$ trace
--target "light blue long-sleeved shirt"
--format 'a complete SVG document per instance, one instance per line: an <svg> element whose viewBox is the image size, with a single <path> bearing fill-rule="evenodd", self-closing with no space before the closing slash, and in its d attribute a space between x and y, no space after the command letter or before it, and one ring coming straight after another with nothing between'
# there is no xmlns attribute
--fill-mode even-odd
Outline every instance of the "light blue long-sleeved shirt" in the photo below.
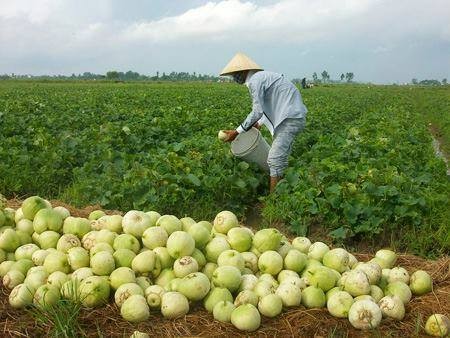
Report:
<svg viewBox="0 0 450 338"><path fill-rule="evenodd" d="M303 103L300 92L294 84L285 78L282 74L267 71L249 72L246 80L246 84L249 89L252 99L252 110L248 115L244 122L236 129L239 133L249 130L257 122L266 126L273 135L277 126L287 118L301 118L306 117L307 109Z"/></svg>

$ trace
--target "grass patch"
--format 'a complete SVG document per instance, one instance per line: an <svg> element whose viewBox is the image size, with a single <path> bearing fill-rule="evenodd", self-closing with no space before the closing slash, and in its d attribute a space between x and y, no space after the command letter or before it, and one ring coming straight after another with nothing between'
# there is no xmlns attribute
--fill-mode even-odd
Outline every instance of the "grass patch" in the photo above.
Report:
<svg viewBox="0 0 450 338"><path fill-rule="evenodd" d="M33 306L28 309L29 313L34 319L39 329L44 332L48 332L48 336L55 337L74 338L83 336L83 331L79 323L78 319L82 306L78 303L70 300L60 299L55 305L48 307Z"/></svg>
<svg viewBox="0 0 450 338"><path fill-rule="evenodd" d="M42 332L46 332L48 336L53 337L74 338L86 335L80 324L79 317L83 307L79 295L79 283L75 282L66 285L62 290L67 299L61 298L55 304L42 306L38 305L32 305L27 311L35 321L37 326Z"/></svg>

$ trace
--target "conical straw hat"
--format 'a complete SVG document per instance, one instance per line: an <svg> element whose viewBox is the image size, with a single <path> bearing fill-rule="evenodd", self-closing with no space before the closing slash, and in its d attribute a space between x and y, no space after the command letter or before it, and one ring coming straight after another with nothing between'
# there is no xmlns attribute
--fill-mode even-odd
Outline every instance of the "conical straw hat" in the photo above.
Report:
<svg viewBox="0 0 450 338"><path fill-rule="evenodd" d="M221 76L226 75L228 75L235 72L249 70L263 70L262 68L247 56L245 54L241 53L237 53L225 67L220 74Z"/></svg>

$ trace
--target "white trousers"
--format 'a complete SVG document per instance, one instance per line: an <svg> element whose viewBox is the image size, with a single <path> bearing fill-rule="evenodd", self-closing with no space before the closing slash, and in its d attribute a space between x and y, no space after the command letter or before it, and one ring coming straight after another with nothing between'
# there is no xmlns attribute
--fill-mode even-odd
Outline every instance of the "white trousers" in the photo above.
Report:
<svg viewBox="0 0 450 338"><path fill-rule="evenodd" d="M288 159L292 149L292 145L296 136L305 128L305 118L287 118L275 129L273 141L269 152L267 161L270 171L270 176L275 177L281 177L288 164Z"/></svg>

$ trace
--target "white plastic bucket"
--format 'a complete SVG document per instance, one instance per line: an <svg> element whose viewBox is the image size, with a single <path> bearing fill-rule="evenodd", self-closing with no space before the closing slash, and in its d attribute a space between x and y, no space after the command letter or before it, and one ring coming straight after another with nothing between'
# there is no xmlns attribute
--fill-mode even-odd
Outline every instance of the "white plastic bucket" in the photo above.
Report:
<svg viewBox="0 0 450 338"><path fill-rule="evenodd" d="M240 134L232 141L231 146L231 151L234 156L241 158L245 161L255 163L260 167L267 172L269 172L269 168L267 162L268 155L270 147L267 142L261 134L259 130L255 128L252 128L248 131Z"/></svg>

